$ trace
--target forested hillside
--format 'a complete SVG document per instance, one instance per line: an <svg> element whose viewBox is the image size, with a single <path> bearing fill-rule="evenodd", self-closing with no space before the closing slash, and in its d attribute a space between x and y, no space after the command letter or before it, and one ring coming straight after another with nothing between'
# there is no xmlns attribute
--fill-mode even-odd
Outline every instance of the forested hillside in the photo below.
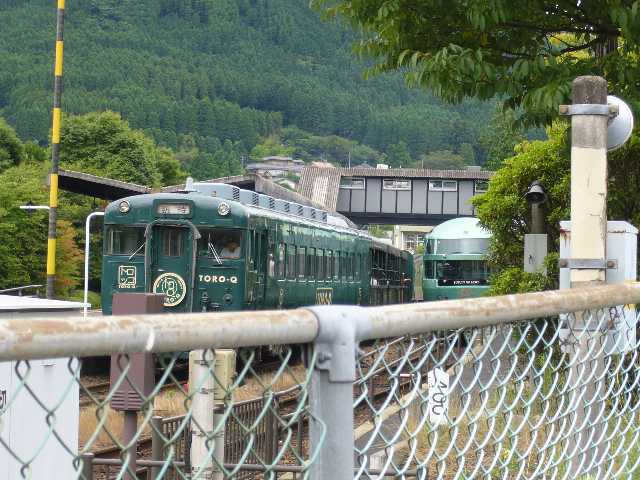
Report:
<svg viewBox="0 0 640 480"><path fill-rule="evenodd" d="M308 159L320 157L343 163L351 151L352 161L384 161L397 165L439 158L432 153L446 151L443 157L453 165L485 161L486 130L494 105L469 101L457 106L445 106L425 92L408 89L398 73L363 80L365 65L352 54L353 32L346 26L323 21L305 0L86 0L67 2L63 110L76 114L109 109L121 113L133 128L141 129L160 145L172 148L186 170L200 178L228 172L216 159L221 155L250 156L286 151ZM50 0L3 0L0 4L0 114L13 126L21 139L47 144L50 121L55 6Z"/></svg>

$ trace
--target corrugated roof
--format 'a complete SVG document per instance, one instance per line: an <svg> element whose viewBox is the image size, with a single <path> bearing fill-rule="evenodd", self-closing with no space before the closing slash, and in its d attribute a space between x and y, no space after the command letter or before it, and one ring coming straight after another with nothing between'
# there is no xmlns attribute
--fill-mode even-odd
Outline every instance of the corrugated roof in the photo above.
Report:
<svg viewBox="0 0 640 480"><path fill-rule="evenodd" d="M437 179L478 180L489 180L495 172L474 169L468 170L444 170L422 169L405 169L339 168L332 169L312 167L307 167L302 170L298 190L300 194L321 204L323 208L334 212L336 208L341 177L407 178L412 179L420 178Z"/></svg>
<svg viewBox="0 0 640 480"><path fill-rule="evenodd" d="M350 169L342 168L340 170L342 176L359 177L382 177L405 178L466 179L479 179L481 180L490 179L494 172L481 170L444 170L422 169L385 169L363 168L354 168Z"/></svg>

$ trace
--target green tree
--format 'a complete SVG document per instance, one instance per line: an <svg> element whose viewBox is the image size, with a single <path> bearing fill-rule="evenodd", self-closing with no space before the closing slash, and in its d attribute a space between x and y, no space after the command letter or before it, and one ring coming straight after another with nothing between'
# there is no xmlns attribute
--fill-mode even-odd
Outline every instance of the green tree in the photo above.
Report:
<svg viewBox="0 0 640 480"><path fill-rule="evenodd" d="M568 127L567 122L558 122L548 129L548 140L524 141L516 147L515 156L505 160L503 166L490 181L487 193L474 198L477 214L483 224L491 230L490 261L496 273L492 279L491 293L509 293L557 287L557 254L559 246L559 222L570 218L570 151L566 135ZM636 160L640 155L640 136L637 128L630 140L625 146L609 155L610 170L608 192L608 218L612 220L626 220L636 225L640 224L640 198L637 193L637 183L640 178L640 166ZM525 273L522 268L524 235L530 231L530 208L523 195L534 180L539 180L547 192L548 200L544 205L545 225L550 241L550 253L547 263L548 276Z"/></svg>
<svg viewBox="0 0 640 480"><path fill-rule="evenodd" d="M499 96L509 108L522 107L529 120L547 124L556 113L557 105L569 101L571 81L578 75L599 74L612 81L612 91L627 97L635 93L640 70L640 10L636 1L561 2L545 0L520 1L484 0L445 2L438 0L406 0L402 1L372 0L312 0L313 5L324 7L329 13L341 15L362 31L358 51L379 61L371 71L376 72L403 69L410 83L425 86L445 100L455 102L467 97L487 99Z"/></svg>
<svg viewBox="0 0 640 480"><path fill-rule="evenodd" d="M14 130L4 119L0 117L0 172L12 166L18 165L24 158L24 148L21 142L17 136Z"/></svg>
<svg viewBox="0 0 640 480"><path fill-rule="evenodd" d="M160 185L165 179L170 183L181 177L178 163L170 159L172 153L165 149L159 150L154 141L146 136L140 131L131 129L117 112L93 112L79 116L68 115L63 118L61 134L61 163L63 167L144 185Z"/></svg>
<svg viewBox="0 0 640 480"><path fill-rule="evenodd" d="M485 168L492 170L496 170L502 166L504 160L515 155L514 147L525 140L523 129L516 123L514 114L512 110L503 111L497 108L491 119L489 128L485 130L480 139L481 144L485 149L487 157L485 164Z"/></svg>
<svg viewBox="0 0 640 480"><path fill-rule="evenodd" d="M418 166L431 169L465 169L466 165L464 159L461 155L456 154L449 150L445 150L441 151L430 152L421 156Z"/></svg>
<svg viewBox="0 0 640 480"><path fill-rule="evenodd" d="M462 143L459 148L458 154L463 157L465 165L475 165L475 152L472 145L469 143Z"/></svg>
<svg viewBox="0 0 640 480"><path fill-rule="evenodd" d="M46 283L47 212L39 211L29 214L18 208L28 202L36 204L47 204L48 192L45 182L49 167L47 164L26 163L10 168L0 174L0 236L3 240L0 244L0 288L8 288L22 285ZM82 253L76 242L77 233L69 220L60 219L57 226L58 236L56 262L56 275L55 292L57 296L67 297L80 284L82 267Z"/></svg>
<svg viewBox="0 0 640 480"><path fill-rule="evenodd" d="M387 156L387 161L390 166L396 168L403 167L407 168L413 164L413 160L407 147L406 143L402 142L392 145L388 148L386 152Z"/></svg>

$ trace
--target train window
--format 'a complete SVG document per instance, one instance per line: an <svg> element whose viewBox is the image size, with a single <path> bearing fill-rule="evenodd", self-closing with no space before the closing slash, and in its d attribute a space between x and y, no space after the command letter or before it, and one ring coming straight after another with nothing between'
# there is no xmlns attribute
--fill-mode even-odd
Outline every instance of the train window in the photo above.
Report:
<svg viewBox="0 0 640 480"><path fill-rule="evenodd" d="M317 274L317 279L320 280L324 280L325 276L324 251L325 250L319 249L317 251L317 270L316 268Z"/></svg>
<svg viewBox="0 0 640 480"><path fill-rule="evenodd" d="M340 253L341 252L338 251L334 252L334 267L333 271L335 279L339 279L340 277Z"/></svg>
<svg viewBox="0 0 640 480"><path fill-rule="evenodd" d="M240 230L219 228L200 228L201 237L198 242L198 254L202 256L208 256L217 259L237 259L241 257L242 251L242 233Z"/></svg>
<svg viewBox="0 0 640 480"><path fill-rule="evenodd" d="M358 279L360 278L361 262L361 255L359 254L357 254L355 258L355 278Z"/></svg>
<svg viewBox="0 0 640 480"><path fill-rule="evenodd" d="M299 247L298 250L298 259L297 266L298 276L301 277L305 277L305 257L306 251L305 247Z"/></svg>
<svg viewBox="0 0 640 480"><path fill-rule="evenodd" d="M133 227L109 226L107 232L107 254L116 255L144 255L145 241L144 233L145 231L144 227Z"/></svg>
<svg viewBox="0 0 640 480"><path fill-rule="evenodd" d="M334 273L333 270L334 266L333 253L331 250L327 250L326 253L325 257L326 271L326 278L330 280L334 277Z"/></svg>
<svg viewBox="0 0 640 480"><path fill-rule="evenodd" d="M286 249L287 251L287 263L286 274L288 279L295 279L296 272L295 268L296 264L296 247L293 245L287 245Z"/></svg>
<svg viewBox="0 0 640 480"><path fill-rule="evenodd" d="M315 256L315 248L309 248L308 251L307 257L306 274L308 279L312 279L315 278L315 265L316 261Z"/></svg>
<svg viewBox="0 0 640 480"><path fill-rule="evenodd" d="M426 261L424 265L425 277L426 278L430 279L434 278L434 270L433 261Z"/></svg>
<svg viewBox="0 0 640 480"><path fill-rule="evenodd" d="M163 228L161 236L162 248L162 254L166 257L178 257L182 255L183 249L184 230L176 228Z"/></svg>
<svg viewBox="0 0 640 480"><path fill-rule="evenodd" d="M278 278L283 279L285 278L285 245L286 244L282 243L279 245L278 252L278 263L277 267L278 271Z"/></svg>

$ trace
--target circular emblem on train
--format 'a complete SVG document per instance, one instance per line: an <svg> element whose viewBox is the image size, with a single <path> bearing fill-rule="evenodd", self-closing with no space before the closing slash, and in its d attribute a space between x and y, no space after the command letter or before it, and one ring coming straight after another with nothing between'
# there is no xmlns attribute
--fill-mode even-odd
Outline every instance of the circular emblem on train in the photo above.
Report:
<svg viewBox="0 0 640 480"><path fill-rule="evenodd" d="M178 305L185 297L187 289L185 282L179 274L169 272L168 273L164 273L157 277L153 285L153 293L160 294L164 294L165 296L164 306L171 307Z"/></svg>

